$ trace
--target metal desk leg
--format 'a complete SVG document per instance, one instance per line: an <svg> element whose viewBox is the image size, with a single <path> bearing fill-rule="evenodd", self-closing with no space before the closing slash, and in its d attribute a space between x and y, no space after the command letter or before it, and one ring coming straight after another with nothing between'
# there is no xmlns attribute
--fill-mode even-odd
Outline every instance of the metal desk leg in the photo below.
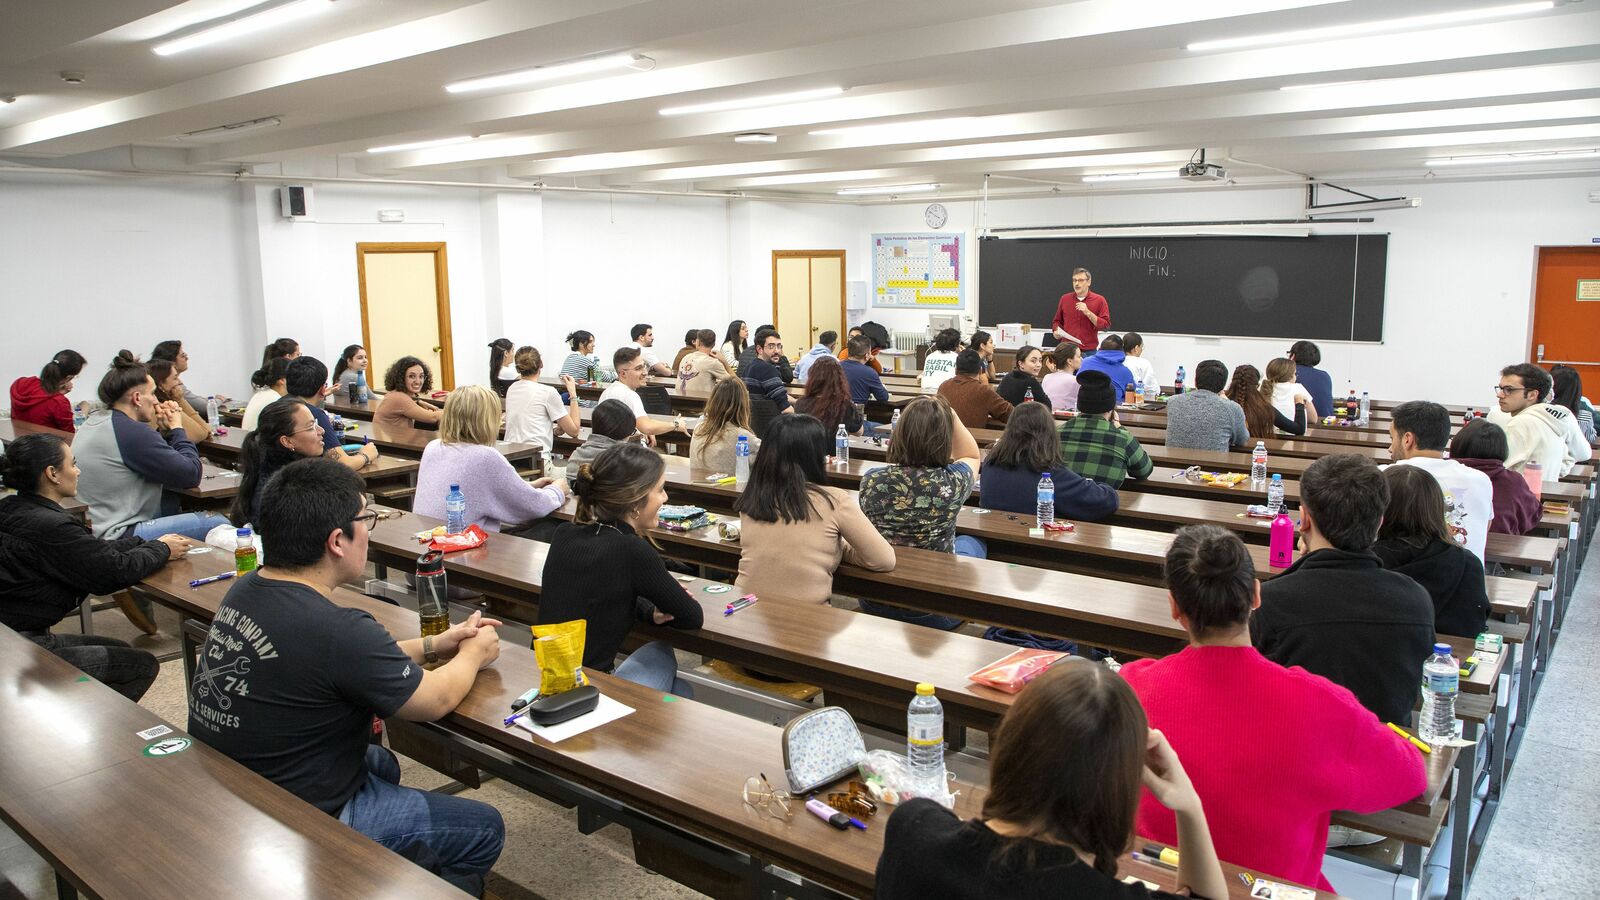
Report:
<svg viewBox="0 0 1600 900"><path fill-rule="evenodd" d="M79 895L75 887L69 882L59 873L59 872L55 873L56 893L58 900L77 900Z"/></svg>
<svg viewBox="0 0 1600 900"><path fill-rule="evenodd" d="M92 598L86 597L80 605L79 610L79 614L82 634L87 635L93 634L92 610Z"/></svg>
<svg viewBox="0 0 1600 900"><path fill-rule="evenodd" d="M1475 746L1461 748L1456 765L1456 785L1450 816L1452 826L1450 852L1447 868L1446 900L1461 900L1465 896L1468 876L1468 850L1472 827L1471 816L1473 796L1475 792L1477 750ZM1475 741L1480 740L1481 728L1477 723L1463 722L1463 739Z"/></svg>
<svg viewBox="0 0 1600 900"><path fill-rule="evenodd" d="M1517 694L1517 705L1515 727L1505 760L1508 768L1510 761L1514 758L1527 725L1532 703L1533 690L1535 649L1533 638L1541 626L1541 604L1536 601L1532 608L1529 633L1529 639L1516 646L1519 656Z"/></svg>

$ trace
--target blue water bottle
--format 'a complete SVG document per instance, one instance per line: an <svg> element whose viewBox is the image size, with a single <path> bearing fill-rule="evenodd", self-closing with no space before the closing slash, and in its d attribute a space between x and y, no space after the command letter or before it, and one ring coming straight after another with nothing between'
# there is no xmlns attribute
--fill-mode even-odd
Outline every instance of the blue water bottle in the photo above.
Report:
<svg viewBox="0 0 1600 900"><path fill-rule="evenodd" d="M466 507L465 497L458 484L452 483L446 498L446 526L448 534L458 534L465 531Z"/></svg>

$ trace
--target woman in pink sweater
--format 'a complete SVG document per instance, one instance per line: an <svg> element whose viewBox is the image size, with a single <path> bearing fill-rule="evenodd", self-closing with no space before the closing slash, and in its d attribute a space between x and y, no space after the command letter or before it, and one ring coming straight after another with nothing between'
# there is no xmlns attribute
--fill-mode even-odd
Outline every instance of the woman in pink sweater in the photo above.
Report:
<svg viewBox="0 0 1600 900"><path fill-rule="evenodd" d="M440 428L440 437L425 446L418 473L413 509L418 514L442 519L446 516L445 501L452 484L458 485L466 499L466 521L490 532L500 531L503 525L517 525L544 517L565 504L568 491L566 479L542 478L529 484L495 446L501 423L500 397L487 387L473 385L454 390L445 403Z"/></svg>
<svg viewBox="0 0 1600 900"><path fill-rule="evenodd" d="M1248 552L1237 536L1213 524L1181 528L1167 555L1164 569L1174 617L1188 632L1191 645L1173 656L1129 663L1120 670L1147 711L1151 728L1162 731L1183 763L1203 803L1220 858L1277 878L1333 890L1321 871L1332 811L1372 813L1403 803L1424 792L1427 768L1420 753L1361 705L1349 690L1297 667L1284 669L1252 648L1247 624L1261 597ZM1167 844L1177 838L1173 815L1146 791L1141 801L1136 832Z"/></svg>

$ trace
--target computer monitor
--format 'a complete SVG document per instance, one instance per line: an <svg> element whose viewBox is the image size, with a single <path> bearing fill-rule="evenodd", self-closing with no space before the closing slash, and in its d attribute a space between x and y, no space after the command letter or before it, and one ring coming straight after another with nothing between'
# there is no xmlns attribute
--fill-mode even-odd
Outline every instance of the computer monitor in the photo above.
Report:
<svg viewBox="0 0 1600 900"><path fill-rule="evenodd" d="M960 329L960 314L929 314L929 326L930 334L936 334L945 329Z"/></svg>

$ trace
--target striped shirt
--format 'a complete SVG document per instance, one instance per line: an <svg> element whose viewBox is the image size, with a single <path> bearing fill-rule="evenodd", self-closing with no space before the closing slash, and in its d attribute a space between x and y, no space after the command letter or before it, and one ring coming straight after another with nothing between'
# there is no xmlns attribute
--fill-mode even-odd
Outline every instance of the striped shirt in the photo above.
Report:
<svg viewBox="0 0 1600 900"><path fill-rule="evenodd" d="M560 374L571 377L577 381L588 381L609 382L614 380L600 365L597 358L572 351L563 363Z"/></svg>

